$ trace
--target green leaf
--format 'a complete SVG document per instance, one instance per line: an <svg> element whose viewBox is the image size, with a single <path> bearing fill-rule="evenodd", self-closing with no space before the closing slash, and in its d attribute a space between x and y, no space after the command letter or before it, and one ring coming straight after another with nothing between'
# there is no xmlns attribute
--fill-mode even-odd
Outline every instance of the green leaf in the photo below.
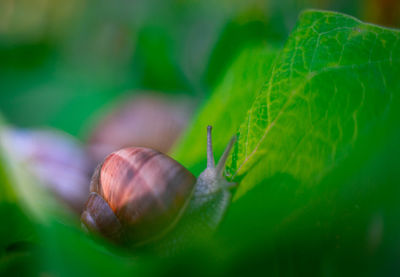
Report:
<svg viewBox="0 0 400 277"><path fill-rule="evenodd" d="M399 88L400 58L399 32L363 23L351 17L335 13L310 11L303 14L267 78L267 82L255 100L239 130L238 149L230 163L229 170L234 179L244 178L251 169L263 172L259 174L253 173L251 183L244 179L237 192L237 198L264 179L278 173L286 173L309 186L315 185L344 158L350 153L360 137L369 136L375 132L375 128L388 123L389 117L397 108ZM389 125L388 128L398 127Z"/></svg>
<svg viewBox="0 0 400 277"><path fill-rule="evenodd" d="M239 137L227 167L227 174L239 184L232 203L214 241L207 246L222 257L219 263L221 272L245 273L255 269L268 272L328 275L358 274L393 274L400 243L399 207L400 195L400 146L400 81L400 31L363 23L352 17L332 12L308 11L301 15L295 28L272 65L265 63L265 75L257 78L266 82L253 83L251 104L246 112L241 109L250 102L233 101L246 94L242 88L224 90L229 74L240 77L248 68L232 67L210 102L203 109L177 153L177 157L197 174L197 163L204 163L205 150L204 141L205 125L221 122L226 124L215 125L214 135L219 155L230 134L237 132ZM238 117L230 128L229 117L237 112ZM223 106L224 95L228 95L231 105Z"/></svg>
<svg viewBox="0 0 400 277"><path fill-rule="evenodd" d="M332 12L310 11L303 13L295 29L270 70L271 64L277 51L261 46L247 48L239 57L202 110L176 152L175 157L198 174L205 160L205 126L209 124L214 125L214 141L216 153L221 153L229 137L238 131L239 139L236 145L236 150L229 163L228 171L237 182L245 177L257 163L261 163L262 174L258 174L257 180L242 181L237 192L238 197L267 177L272 176L278 172L284 172L310 185L315 184L350 152L360 135L367 135L373 133L373 127L385 122L394 103L396 93L399 89L397 78L399 71L399 35L398 31L363 23L352 17Z"/></svg>
<svg viewBox="0 0 400 277"><path fill-rule="evenodd" d="M248 110L251 106L258 92L261 88L263 83L277 52L277 48L261 43L249 44L238 56L238 57L226 74L221 82L216 88L213 94L196 118L185 137L174 154L175 158L198 175L205 168L206 148L206 126L211 124L214 128L213 141L214 149L216 156L221 155L225 147L232 135L236 133Z"/></svg>

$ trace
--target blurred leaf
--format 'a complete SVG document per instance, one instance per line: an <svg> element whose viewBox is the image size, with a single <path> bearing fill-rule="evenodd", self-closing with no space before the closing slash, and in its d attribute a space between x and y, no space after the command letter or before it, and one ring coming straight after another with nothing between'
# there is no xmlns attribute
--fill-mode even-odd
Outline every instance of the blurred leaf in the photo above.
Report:
<svg viewBox="0 0 400 277"><path fill-rule="evenodd" d="M275 47L265 45L264 43L254 43L247 46L240 54L221 82L216 88L212 96L207 102L191 126L189 131L175 152L175 158L183 164L198 174L204 169L205 164L206 142L206 126L211 124L214 128L214 134L213 139L214 149L217 156L221 154L231 136L236 133L247 112L254 100L258 91L260 90L277 52Z"/></svg>
<svg viewBox="0 0 400 277"><path fill-rule="evenodd" d="M15 204L24 209L27 214L38 221L45 221L47 217L47 213L51 210L55 208L55 202L48 194L38 183L38 182L29 172L22 163L18 161L13 155L13 149L9 147L3 135L6 126L0 125L0 161L1 159L0 176L2 179L0 186L1 194L6 197L0 200Z"/></svg>
<svg viewBox="0 0 400 277"><path fill-rule="evenodd" d="M276 45L286 37L287 33L286 29L283 26L283 19L279 17L275 18L268 18L261 12L263 11L254 9L240 14L227 23L222 32L211 54L204 78L206 83L212 88L221 81L221 79L226 71L231 65L231 64L243 50L255 44L261 44Z"/></svg>
<svg viewBox="0 0 400 277"><path fill-rule="evenodd" d="M128 275L131 270L136 261L131 257L124 257L124 253L108 245L106 241L96 239L88 236L74 224L61 224L53 219L47 226L39 226L38 231L40 238L40 244L37 248L35 254L41 257L38 266L40 271L51 275L64 276L109 276L111 272L115 276Z"/></svg>
<svg viewBox="0 0 400 277"><path fill-rule="evenodd" d="M25 266L26 271L31 268L26 265L30 263L28 259L30 246L27 243L33 240L35 236L35 232L34 227L31 221L19 204L19 196L14 186L14 177L10 171L14 170L10 165L7 156L2 148L1 141L2 131L4 127L3 119L0 114L0 217L2 221L0 225L0 275L20 272L26 272L20 267L22 262Z"/></svg>
<svg viewBox="0 0 400 277"><path fill-rule="evenodd" d="M135 60L136 72L140 77L142 83L139 85L149 89L172 91L187 90L188 86L183 74L180 70L176 63L176 57L174 57L172 49L174 45L174 42L171 37L164 28L153 26L147 26L146 28L142 28L138 35L137 46Z"/></svg>

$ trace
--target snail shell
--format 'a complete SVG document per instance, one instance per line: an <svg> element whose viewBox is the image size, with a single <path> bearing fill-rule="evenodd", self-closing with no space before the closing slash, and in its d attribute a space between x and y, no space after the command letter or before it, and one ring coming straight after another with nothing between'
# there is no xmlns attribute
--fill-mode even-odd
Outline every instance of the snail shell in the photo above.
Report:
<svg viewBox="0 0 400 277"><path fill-rule="evenodd" d="M160 237L174 226L183 213L192 195L196 182L196 177L180 164L171 158L155 150L137 147L133 147L120 150L109 155L94 173L90 187L90 195L80 220L89 231L95 232L117 241L125 241L135 245L144 243Z"/></svg>
<svg viewBox="0 0 400 277"><path fill-rule="evenodd" d="M98 233L105 237L129 247L141 245L162 237L173 228L169 238L165 237L161 247L167 250L178 249L177 244L184 245L192 238L192 234L199 232L206 233L215 229L221 220L229 204L231 197L230 189L237 185L225 179L223 173L226 161L236 139L235 135L230 140L217 165L215 165L212 147L211 132L211 126L207 126L207 166L197 179L186 169L173 159L155 150L137 147L126 148L110 154L96 170L92 178L89 197L81 217L83 227L92 233Z"/></svg>

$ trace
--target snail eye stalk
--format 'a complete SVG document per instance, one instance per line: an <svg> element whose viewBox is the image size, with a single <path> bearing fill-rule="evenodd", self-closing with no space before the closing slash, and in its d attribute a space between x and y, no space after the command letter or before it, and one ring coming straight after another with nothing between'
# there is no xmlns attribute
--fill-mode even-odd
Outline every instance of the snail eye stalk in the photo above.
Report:
<svg viewBox="0 0 400 277"><path fill-rule="evenodd" d="M215 163L213 154L212 139L212 126L208 125L210 126L207 126L207 168L215 168Z"/></svg>

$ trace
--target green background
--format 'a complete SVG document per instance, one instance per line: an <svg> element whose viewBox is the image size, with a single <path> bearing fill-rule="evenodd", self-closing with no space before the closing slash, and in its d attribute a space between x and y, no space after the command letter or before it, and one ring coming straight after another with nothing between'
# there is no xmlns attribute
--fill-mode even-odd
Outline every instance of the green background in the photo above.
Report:
<svg viewBox="0 0 400 277"><path fill-rule="evenodd" d="M50 126L70 133L85 143L94 114L120 96L144 90L158 90L168 94L185 93L198 102L198 108L189 128L171 154L197 176L203 170L205 163L205 127L210 124L214 127L215 156L219 157L232 134L239 136L226 168L226 177L238 183L231 205L217 232L211 237L194 239L193 245L171 257L160 257L152 252L129 250L110 245L103 240L89 238L81 231L78 217L64 211L54 199L39 187L16 161L11 150L3 148L0 154L0 216L3 222L0 228L0 274L67 276L110 275L242 275L246 274L295 275L393 275L399 274L400 240L400 189L399 155L400 127L400 45L399 18L395 16L400 7L396 2L362 1L254 1L247 3L224 1L144 1L131 4L125 1L76 1L67 2L19 1L3 1L0 7L0 65L0 108L4 123L25 127ZM306 8L323 8L356 16L364 21L340 13L315 10L301 11ZM387 26L383 27L363 22L371 22Z"/></svg>

